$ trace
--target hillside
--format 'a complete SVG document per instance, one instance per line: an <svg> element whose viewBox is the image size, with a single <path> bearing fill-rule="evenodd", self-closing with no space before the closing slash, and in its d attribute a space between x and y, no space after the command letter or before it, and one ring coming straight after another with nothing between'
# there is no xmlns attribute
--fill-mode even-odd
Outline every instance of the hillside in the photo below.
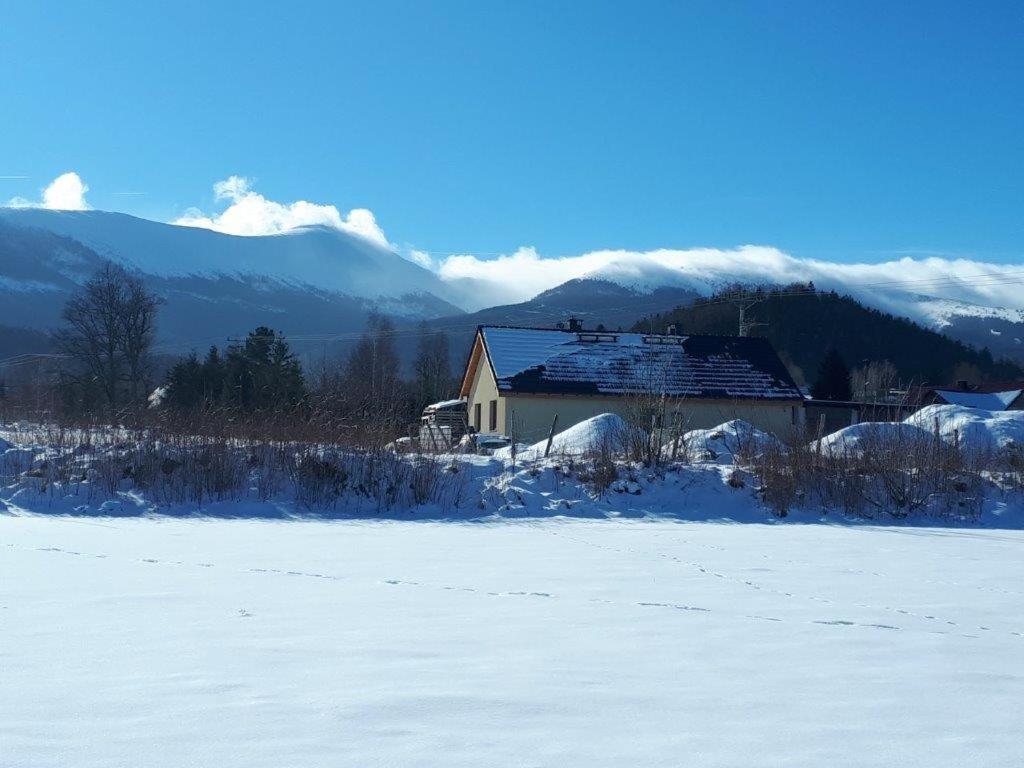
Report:
<svg viewBox="0 0 1024 768"><path fill-rule="evenodd" d="M369 311L414 319L456 315L460 310L444 298L445 286L433 273L366 239L327 227L306 227L275 236L237 237L197 228L170 225L103 211L75 212L0 208L0 325L46 333L59 323L60 311L70 293L108 260L125 266L141 275L146 285L164 300L158 323L159 349L173 353L223 342L227 336L243 334L257 325L268 325L292 335L317 336L306 344L318 354L324 349L320 338L362 330Z"/></svg>
<svg viewBox="0 0 1024 768"><path fill-rule="evenodd" d="M906 319L864 306L849 296L808 290L804 293L785 291L742 294L751 299L758 295L762 300L747 311L747 318L762 324L752 330L751 334L768 337L798 379L812 380L825 351L831 346L837 347L851 369L865 360L893 362L905 382L950 382L959 363L965 363L977 367L985 378L995 380L1016 378L1024 375L1020 365L1004 360L995 360L987 349L977 349ZM636 325L637 330L653 328L660 330L674 323L680 333L735 334L739 325L737 304L717 298L650 316Z"/></svg>

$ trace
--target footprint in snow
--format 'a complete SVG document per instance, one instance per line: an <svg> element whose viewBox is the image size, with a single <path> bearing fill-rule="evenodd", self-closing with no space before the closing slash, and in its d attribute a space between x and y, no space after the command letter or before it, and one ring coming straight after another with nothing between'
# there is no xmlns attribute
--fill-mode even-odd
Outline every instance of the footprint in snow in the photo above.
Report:
<svg viewBox="0 0 1024 768"><path fill-rule="evenodd" d="M657 603L651 602L641 602L636 604L645 607L661 607L687 611L704 612L711 612L710 609L680 604Z"/></svg>

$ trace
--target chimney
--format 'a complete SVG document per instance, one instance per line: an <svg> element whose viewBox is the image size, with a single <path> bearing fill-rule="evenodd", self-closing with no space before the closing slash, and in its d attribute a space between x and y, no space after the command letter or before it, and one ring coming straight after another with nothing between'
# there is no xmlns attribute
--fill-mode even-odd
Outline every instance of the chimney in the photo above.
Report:
<svg viewBox="0 0 1024 768"><path fill-rule="evenodd" d="M969 382L966 380L957 380L957 388L959 391L968 392L971 388Z"/></svg>
<svg viewBox="0 0 1024 768"><path fill-rule="evenodd" d="M570 316L568 320L568 330L572 332L579 332L583 330L582 322L578 318L574 316Z"/></svg>
<svg viewBox="0 0 1024 768"><path fill-rule="evenodd" d="M674 323L667 325L666 332L667 335L677 335L677 325Z"/></svg>

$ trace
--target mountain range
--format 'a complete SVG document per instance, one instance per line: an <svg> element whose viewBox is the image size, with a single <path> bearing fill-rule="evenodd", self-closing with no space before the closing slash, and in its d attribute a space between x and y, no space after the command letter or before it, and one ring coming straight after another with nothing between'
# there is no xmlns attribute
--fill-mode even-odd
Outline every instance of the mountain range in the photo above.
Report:
<svg viewBox="0 0 1024 768"><path fill-rule="evenodd" d="M1014 291L1002 291L1003 300L994 304L988 286L999 282L999 275L958 278L918 278L910 261L905 278L880 279L869 267L795 259L772 249L741 248L730 252L612 252L593 268L563 281L550 269L550 283L528 299L479 308L484 296L523 295L517 275L495 278L487 292L478 289L481 277L452 275L420 266L389 246L327 226L300 227L281 234L244 237L102 211L58 211L30 208L0 208L0 359L46 345L46 332L59 324L61 308L70 293L108 259L132 269L165 301L159 324L159 351L176 353L222 343L262 324L284 331L306 353L337 351L359 335L371 311L390 315L399 327L411 328L424 319L432 327L454 334L454 355L461 356L460 339L468 338L476 324L551 325L575 313L587 326L628 327L642 317L656 315L732 284L782 285L799 279L850 296L869 307L898 315L994 354L1024 362L1024 300L1013 301Z"/></svg>

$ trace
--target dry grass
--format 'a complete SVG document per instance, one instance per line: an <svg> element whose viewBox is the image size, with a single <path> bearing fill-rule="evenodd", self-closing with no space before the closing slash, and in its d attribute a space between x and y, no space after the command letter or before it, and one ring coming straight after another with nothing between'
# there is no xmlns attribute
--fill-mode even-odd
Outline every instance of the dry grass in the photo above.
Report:
<svg viewBox="0 0 1024 768"><path fill-rule="evenodd" d="M381 448L381 435L343 429L340 425L278 418L210 418L199 420L153 420L128 426L33 424L19 423L5 429L17 444L40 446L44 452L14 452L0 469L4 482L23 475L38 494L49 496L80 496L87 502L103 501L125 492L137 492L159 506L202 506L216 502L261 501L290 499L311 510L335 509L355 505L381 512L428 503L450 508L461 503L465 479L439 456L401 456Z"/></svg>

